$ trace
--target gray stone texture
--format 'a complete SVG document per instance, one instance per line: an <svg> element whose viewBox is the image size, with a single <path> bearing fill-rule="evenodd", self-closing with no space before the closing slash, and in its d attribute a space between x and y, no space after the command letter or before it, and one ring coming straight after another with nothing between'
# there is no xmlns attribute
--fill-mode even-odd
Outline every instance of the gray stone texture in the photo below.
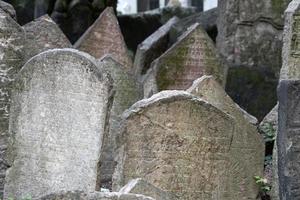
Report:
<svg viewBox="0 0 300 200"><path fill-rule="evenodd" d="M108 54L110 54L120 63L125 66L128 70L132 70L133 64L131 58L129 57L127 48L121 31L119 25L118 21L114 13L113 8L109 7L103 11L99 17L94 23L76 43L74 47L82 51L86 52L98 59Z"/></svg>
<svg viewBox="0 0 300 200"><path fill-rule="evenodd" d="M257 195L253 178L243 173L252 174L262 173L263 159L263 152L256 147L262 147L260 140L250 139L254 137L250 131L236 139L238 132L234 119L207 102L189 93L182 91L163 91L147 99L142 100L133 105L124 115L119 141L119 153L118 162L113 181L113 189L117 190L128 181L135 178L141 178L159 188L176 195L176 199L200 199L229 200L246 198L255 199ZM249 146L244 146L247 142ZM254 157L259 154L259 158Z"/></svg>
<svg viewBox="0 0 300 200"><path fill-rule="evenodd" d="M168 49L169 41L169 33L171 28L175 23L179 21L179 18L175 17L172 17L167 23L160 27L157 31L152 34L147 38L140 44L139 45L136 52L134 64L134 70L136 75L139 76L146 73L149 68L150 68L152 61L153 61L160 56Z"/></svg>
<svg viewBox="0 0 300 200"><path fill-rule="evenodd" d="M110 106L112 83L110 76L97 68L96 62L88 55L72 49L54 49L39 54L27 62L19 73L12 87L12 101L10 111L10 119L9 132L10 136L9 147L9 163L11 167L7 171L6 182L4 190L4 199L11 197L15 199L20 199L29 195L34 199L40 196L57 192L63 190L67 191L80 190L87 192L95 191L97 179L97 167L99 160L106 123Z"/></svg>
<svg viewBox="0 0 300 200"><path fill-rule="evenodd" d="M72 46L71 44L64 34L57 25L48 15L44 15L29 23L23 26L24 29L26 33L26 60L28 60L32 57L40 53L49 49L60 48L71 48Z"/></svg>
<svg viewBox="0 0 300 200"><path fill-rule="evenodd" d="M115 156L116 142L116 138L118 134L118 130L119 124L121 120L121 114L132 105L143 97L142 86L140 82L133 75L128 73L125 67L119 63L110 56L106 56L98 61L98 68L106 71L110 74L114 81L113 88L114 86L115 93L109 121L110 124L109 133L105 139L104 137L104 145L101 157L100 178L101 187L110 188L111 186L112 175L114 171L115 164L114 160Z"/></svg>
<svg viewBox="0 0 300 200"><path fill-rule="evenodd" d="M149 196L157 200L173 200L174 198L171 194L162 190L147 182L140 178L136 179L134 179L130 181L125 186L121 188L119 192L122 193L130 193L141 194Z"/></svg>
<svg viewBox="0 0 300 200"><path fill-rule="evenodd" d="M282 80L279 85L278 94L279 103L278 128L277 144L278 150L278 163L279 185L279 194L281 200L294 200L300 198L300 182L299 171L300 167L299 156L299 135L300 119L299 114L300 84L300 80Z"/></svg>
<svg viewBox="0 0 300 200"><path fill-rule="evenodd" d="M262 138L258 132L256 126L254 126L250 123L253 117L240 108L226 93L219 83L216 82L212 76L203 76L196 80L191 88L187 89L191 94L195 95L211 104L232 117L235 123L235 131L233 136L229 153L230 157L230 166L233 168L229 170L229 181L228 179L229 190L232 196L227 196L226 199L244 199L242 198L256 199L254 194L258 194L258 188L251 177L258 176L262 176L263 172L265 147ZM243 191L239 189L238 185L246 185L247 189ZM240 167L235 168L236 166Z"/></svg>
<svg viewBox="0 0 300 200"><path fill-rule="evenodd" d="M64 192L53 194L48 195L37 199L40 200L155 200L153 198L138 194L128 194L113 192L102 193L98 192L90 193L86 193L78 191L73 191L75 192Z"/></svg>
<svg viewBox="0 0 300 200"><path fill-rule="evenodd" d="M10 4L6 2L2 1L0 1L0 9L1 9L9 15L10 15L10 17L16 20L16 12L13 6Z"/></svg>
<svg viewBox="0 0 300 200"><path fill-rule="evenodd" d="M0 198L2 198L3 189L4 185L5 172L8 166L5 156L7 147L8 128L10 95L9 93L10 89L10 84L14 79L15 76L20 69L23 64L24 56L24 48L25 34L23 29L17 23L13 18L1 9L0 10Z"/></svg>
<svg viewBox="0 0 300 200"><path fill-rule="evenodd" d="M199 24L197 23L192 26L180 37L176 43L161 56L155 60L145 76L144 81L144 96L149 97L153 94L163 90L170 90L174 89L179 90L185 90L189 88L195 80L203 75L212 75L225 87L227 70L226 65L222 64L219 58L213 42Z"/></svg>

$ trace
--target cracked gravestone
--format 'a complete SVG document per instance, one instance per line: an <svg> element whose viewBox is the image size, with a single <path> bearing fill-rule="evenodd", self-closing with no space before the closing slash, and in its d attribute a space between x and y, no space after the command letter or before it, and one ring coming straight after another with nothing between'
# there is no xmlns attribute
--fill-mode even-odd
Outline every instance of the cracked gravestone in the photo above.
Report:
<svg viewBox="0 0 300 200"><path fill-rule="evenodd" d="M144 81L144 96L149 97L153 94L163 90L170 90L174 89L185 90L189 88L195 80L203 75L213 75L221 85L225 86L227 69L224 67L219 58L213 42L199 24L197 22L187 30L178 40L174 45L161 56L155 60L145 76Z"/></svg>
<svg viewBox="0 0 300 200"><path fill-rule="evenodd" d="M71 48L72 46L71 44L64 34L57 25L48 15L44 15L25 25L23 27L26 33L26 40L27 44L26 49L26 59L28 60L32 57L40 53L49 49L60 48Z"/></svg>
<svg viewBox="0 0 300 200"><path fill-rule="evenodd" d="M115 59L108 55L104 57L98 61L98 67L101 69L106 71L110 74L114 81L113 85L114 87L115 93L111 110L109 124L110 124L109 133L104 140L104 148L102 152L101 159L100 176L101 187L110 188L111 183L112 175L114 171L115 164L114 160L115 156L116 140L118 133L118 127L121 120L121 116L123 112L136 102L142 98L142 88L141 84L133 75L128 73L125 67L116 61Z"/></svg>
<svg viewBox="0 0 300 200"><path fill-rule="evenodd" d="M154 95L150 98L139 101L123 114L123 122L121 126L118 147L118 164L114 174L113 183L113 189L117 190L132 179L141 178L159 188L174 195L176 199L192 200L197 199L226 199L227 191L229 168L239 169L239 159L230 155L232 140L235 134L235 124L232 118L207 102L198 98L195 96L183 91L164 91ZM235 160L234 165L230 165L230 160Z"/></svg>
<svg viewBox="0 0 300 200"><path fill-rule="evenodd" d="M128 54L128 51L121 31L116 16L115 16L113 8L109 7L103 11L99 17L94 23L83 35L75 44L75 48L88 53L98 59L110 53L117 61L123 65L129 70L132 68L132 61Z"/></svg>
<svg viewBox="0 0 300 200"><path fill-rule="evenodd" d="M88 55L72 49L55 49L47 51L36 56L26 63L18 75L13 85L10 121L9 161L11 166L7 171L6 182L4 190L4 199L8 198L21 199L27 196L34 198L63 190L82 190L88 192L94 191L96 186L97 170L106 122L112 83L109 75L97 69L96 62Z"/></svg>

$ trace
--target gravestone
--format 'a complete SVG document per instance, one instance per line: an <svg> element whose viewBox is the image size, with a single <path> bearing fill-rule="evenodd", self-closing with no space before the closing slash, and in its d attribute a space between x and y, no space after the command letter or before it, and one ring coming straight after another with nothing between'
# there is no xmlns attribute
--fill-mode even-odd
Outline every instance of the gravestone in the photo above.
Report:
<svg viewBox="0 0 300 200"><path fill-rule="evenodd" d="M23 26L24 29L26 33L27 38L26 39L27 44L26 51L26 57L28 61L31 57L32 57L40 53L49 49L60 48L71 48L72 46L71 44L64 34L56 24L48 15L44 15L29 23Z"/></svg>
<svg viewBox="0 0 300 200"><path fill-rule="evenodd" d="M147 182L140 178L138 178L130 181L123 187L121 188L119 192L122 193L130 193L141 194L149 196L157 200L173 200L174 198L172 195L167 192L164 191Z"/></svg>
<svg viewBox="0 0 300 200"><path fill-rule="evenodd" d="M145 76L144 83L144 96L148 97L157 92L164 90L170 90L174 89L185 90L189 88L195 80L203 75L214 75L214 76L218 82L225 86L227 69L222 64L218 57L217 52L212 41L207 34L198 23L197 23L190 27L188 31L183 34L174 45L161 56L153 62L151 67Z"/></svg>
<svg viewBox="0 0 300 200"><path fill-rule="evenodd" d="M134 76L126 72L126 68L116 61L112 57L108 55L99 60L98 63L99 68L106 71L110 74L114 81L114 87L115 93L109 121L110 125L108 137L104 139L104 148L102 152L101 164L100 171L100 176L101 187L110 188L111 184L112 175L114 171L115 163L114 161L115 155L114 149L116 148L116 138L118 134L118 127L121 120L121 114L132 105L136 102L142 98L142 87L141 85Z"/></svg>
<svg viewBox="0 0 300 200"><path fill-rule="evenodd" d="M256 194L258 194L258 188L253 179L254 176L263 176L263 172L265 151L264 144L262 138L258 132L256 127L249 123L255 118L251 116L244 111L229 97L221 86L210 76L203 76L195 81L192 87L187 90L189 92L208 102L233 117L235 124L235 131L232 139L230 151L230 168L228 178L228 190L231 191L227 199L242 199L247 197L249 199L255 199ZM244 189L239 188L240 185L244 185Z"/></svg>
<svg viewBox="0 0 300 200"><path fill-rule="evenodd" d="M37 199L40 200L155 200L153 198L138 194L127 194L115 192L108 192L104 193L102 192L86 193L78 191L75 191L71 192L64 192L51 194Z"/></svg>
<svg viewBox="0 0 300 200"><path fill-rule="evenodd" d="M172 17L167 23L160 27L157 31L152 34L147 38L138 46L137 51L135 57L134 66L135 74L139 76L146 73L150 66L153 60L157 58L167 50L169 42L169 33L171 29L172 26L179 21L179 17Z"/></svg>
<svg viewBox="0 0 300 200"><path fill-rule="evenodd" d="M236 199L231 197L238 194L232 192L230 186L235 182L228 182L231 169L235 170L239 170L243 164L238 162L240 160L238 156L244 157L245 155L230 154L232 141L236 130L234 121L231 117L205 101L200 99L195 96L183 91L164 91L154 95L150 98L139 101L124 113L122 126L120 130L119 143L119 151L118 164L114 174L113 183L113 189L117 191L119 188L132 179L141 178L159 188L174 195L176 199L182 199L186 200L197 199L208 199L215 200ZM249 162L255 162L255 159L247 156ZM243 185L243 193L247 190L249 186ZM235 171L242 174L243 172ZM231 164L229 160L233 160ZM244 179L249 178L245 176Z"/></svg>
<svg viewBox="0 0 300 200"><path fill-rule="evenodd" d="M60 191L79 190L90 192L95 190L97 180L97 165L99 161L101 147L106 124L107 112L109 112L109 103L112 84L110 76L97 69L96 62L88 55L72 49L55 49L41 53L27 62L19 73L13 85L10 121L10 130L9 157L10 167L7 172L4 194L4 198L21 199L29 195L34 199L40 196Z"/></svg>
<svg viewBox="0 0 300 200"><path fill-rule="evenodd" d="M9 110L10 94L9 95L10 88L9 84L13 81L15 76L20 69L23 63L24 57L24 48L25 34L23 29L17 24L15 20L10 17L7 13L0 9L0 73L0 200L2 198L4 183L5 172L8 166L5 158L7 146Z"/></svg>
<svg viewBox="0 0 300 200"><path fill-rule="evenodd" d="M99 17L94 23L75 44L75 48L90 54L96 58L100 58L110 53L114 58L128 69L132 69L132 61L128 54L126 45L118 23L116 16L115 16L113 8L109 7L103 11Z"/></svg>
<svg viewBox="0 0 300 200"><path fill-rule="evenodd" d="M299 149L300 119L299 114L300 84L300 80L281 80L278 91L279 106L278 113L279 111L278 120L278 133L277 137L278 157L279 192L280 199L287 200L292 200L300 198L300 181L299 170L300 168L299 155L300 147Z"/></svg>

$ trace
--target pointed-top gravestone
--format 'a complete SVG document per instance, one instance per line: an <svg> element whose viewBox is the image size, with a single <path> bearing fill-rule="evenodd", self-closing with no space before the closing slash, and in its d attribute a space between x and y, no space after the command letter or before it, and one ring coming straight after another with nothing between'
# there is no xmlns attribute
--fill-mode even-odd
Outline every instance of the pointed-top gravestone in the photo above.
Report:
<svg viewBox="0 0 300 200"><path fill-rule="evenodd" d="M110 125L109 129L109 133L105 139L104 137L104 145L102 153L100 162L101 166L99 171L101 187L110 188L115 165L116 165L114 161L115 157L116 142L116 138L118 134L118 127L121 120L121 114L136 102L142 98L142 87L140 82L132 75L127 72L124 66L117 62L114 58L108 55L98 60L98 68L106 71L110 74L114 81L113 85L114 87L115 93L111 110L109 123Z"/></svg>
<svg viewBox="0 0 300 200"><path fill-rule="evenodd" d="M110 53L117 61L130 70L132 67L132 61L128 54L128 51L121 31L119 25L118 21L114 13L113 8L109 7L103 11L99 17L94 23L75 44L75 48L88 53L98 59Z"/></svg>
<svg viewBox="0 0 300 200"><path fill-rule="evenodd" d="M97 68L96 62L90 55L71 49L54 49L39 54L28 61L19 73L13 85L10 115L10 139L8 155L10 167L7 172L4 194L4 198L22 199L29 195L34 199L40 196L61 191L72 191L76 190L88 192L92 192L96 189L97 170L104 133L107 129L106 125L109 109L109 103L112 84L110 76Z"/></svg>
<svg viewBox="0 0 300 200"><path fill-rule="evenodd" d="M245 156L251 161L255 162L255 158L243 154L244 152L239 155L231 155L232 138L236 133L235 123L231 117L207 102L198 98L195 96L183 91L164 91L154 95L150 98L139 101L124 113L119 138L119 151L118 164L114 174L113 185L113 189L117 190L132 179L141 178L159 188L174 195L176 199L185 200L205 199L224 200L232 200L236 198L225 198L229 195L231 197L238 194L233 192L239 189L234 190L230 187L235 181L234 176L229 178L229 171L243 169L244 163L240 163L240 157ZM243 192L248 192L249 186L243 184L243 188L237 186ZM241 176L245 179L253 179L253 177ZM252 194L251 198L247 199L255 199L256 194ZM254 151L253 146L247 153ZM237 171L237 173L243 173L243 171Z"/></svg>
<svg viewBox="0 0 300 200"><path fill-rule="evenodd" d="M71 48L72 46L68 39L60 29L56 23L47 15L44 15L25 25L23 27L26 33L26 40L27 44L26 55L28 61L31 57L32 57L40 53L49 49L60 48Z"/></svg>
<svg viewBox="0 0 300 200"><path fill-rule="evenodd" d="M210 76L203 76L195 81L192 87L187 91L205 100L231 116L232 116L235 122L236 131L232 139L230 153L230 165L227 185L230 192L229 196L225 199L254 199L256 193L258 193L257 186L253 180L253 176L263 176L263 171L265 150L263 141L257 130L257 128L250 123L254 117L251 116L241 109L226 93L219 83L218 83ZM239 188L240 185L244 185L243 189Z"/></svg>
<svg viewBox="0 0 300 200"><path fill-rule="evenodd" d="M138 46L137 51L135 57L134 66L135 74L138 76L142 76L140 75L145 74L150 67L152 62L167 50L169 43L169 33L172 26L173 25L179 21L179 17L173 17L155 32L146 39L140 44Z"/></svg>
<svg viewBox="0 0 300 200"><path fill-rule="evenodd" d="M144 96L148 97L157 92L164 90L170 90L174 89L185 90L189 88L195 80L203 75L213 75L221 85L225 86L227 69L222 64L219 58L213 42L199 24L197 23L190 27L188 31L183 34L174 45L161 56L153 62L151 67L145 76L144 83Z"/></svg>
<svg viewBox="0 0 300 200"><path fill-rule="evenodd" d="M19 26L15 20L11 18L9 14L0 9L0 199L2 199L2 194L4 183L5 172L8 166L5 160L5 156L7 144L8 121L9 117L10 88L9 84L13 81L15 76L20 69L23 64L24 58L24 50L25 34L23 29Z"/></svg>

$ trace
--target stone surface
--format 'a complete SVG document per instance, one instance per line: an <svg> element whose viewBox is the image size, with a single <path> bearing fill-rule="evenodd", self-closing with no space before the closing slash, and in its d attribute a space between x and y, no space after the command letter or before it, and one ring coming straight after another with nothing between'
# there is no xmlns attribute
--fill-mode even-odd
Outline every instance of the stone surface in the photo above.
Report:
<svg viewBox="0 0 300 200"><path fill-rule="evenodd" d="M121 114L136 102L142 98L142 87L141 85L134 76L126 72L126 68L116 61L110 56L107 56L98 61L98 67L101 69L106 71L110 74L114 81L114 87L115 93L109 121L110 125L108 137L104 139L104 148L101 156L100 179L101 187L111 188L111 183L112 175L114 171L115 164L114 160L115 156L116 142L116 138L118 134L118 127L121 120Z"/></svg>
<svg viewBox="0 0 300 200"><path fill-rule="evenodd" d="M114 58L128 69L131 69L133 65L131 58L129 57L127 48L122 34L116 17L113 8L108 7L104 10L99 17L94 23L76 43L75 48L86 52L90 54L96 58L101 58L107 54L111 54Z"/></svg>
<svg viewBox="0 0 300 200"><path fill-rule="evenodd" d="M229 97L221 86L210 76L203 76L194 82L193 86L187 90L190 93L197 96L213 105L234 118L235 124L235 134L233 137L230 152L231 157L235 157L231 161L231 166L233 166L237 163L244 163L239 170L234 169L229 176L233 178L231 181L237 183L247 185L247 192L242 193L236 189L238 186L233 184L231 190L234 195L231 199L242 199L245 197L253 197L252 194L258 193L257 188L252 179L245 179L242 177L253 177L258 174L262 174L265 148L264 149L263 141L257 130L256 126L250 124L254 117L250 115L243 110ZM241 151L254 160L250 161L240 154ZM252 152L248 150L252 148ZM243 174L240 172L243 171Z"/></svg>
<svg viewBox="0 0 300 200"><path fill-rule="evenodd" d="M157 31L152 34L139 45L136 52L134 64L134 70L136 75L139 76L146 73L149 68L150 68L152 61L153 61L161 55L168 49L169 41L169 32L171 28L175 23L179 21L179 18L175 17L172 17L167 23L160 27Z"/></svg>
<svg viewBox="0 0 300 200"><path fill-rule="evenodd" d="M74 192L64 192L53 194L52 194L39 198L39 200L68 200L72 199L73 200L154 200L153 198L142 195L136 194L126 194L114 192L101 193L99 192L89 193L87 194L82 192L76 191Z"/></svg>
<svg viewBox="0 0 300 200"><path fill-rule="evenodd" d="M36 56L26 63L18 75L13 85L12 98L10 113L10 136L9 161L11 166L7 172L4 194L4 198L11 197L15 199L20 199L25 196L30 195L33 199L39 196L53 193L63 190L81 190L89 192L95 190L97 178L97 165L99 160L106 123L107 113L110 107L110 96L112 85L110 76L97 68L96 63L89 55L70 49L57 49L44 52Z"/></svg>
<svg viewBox="0 0 300 200"><path fill-rule="evenodd" d="M299 64L300 48L299 42L300 38L300 1L296 0L290 3L285 13L285 23L283 43L283 49L282 53L283 63L281 70L280 77L280 79L300 79L300 71L297 66Z"/></svg>
<svg viewBox="0 0 300 200"><path fill-rule="evenodd" d="M242 126L240 125L245 124L252 129L254 137L258 138L258 133L253 129L254 127L247 125L251 125L249 123L253 124L257 124L257 119L253 116L252 116L245 111L228 96L225 91L219 83L215 81L215 79L211 76L207 76L205 75L200 78L194 81L193 85L186 91L189 92L194 95L199 97L200 98L205 100L226 113L227 113L233 117L237 120L237 126Z"/></svg>
<svg viewBox="0 0 300 200"><path fill-rule="evenodd" d="M286 200L290 200L299 199L300 195L300 178L298 173L300 168L299 157L299 126L300 128L299 105L300 84L299 80L281 80L278 91L279 106L278 113L279 111L278 120L278 134L277 138L278 156L279 189L280 199Z"/></svg>
<svg viewBox="0 0 300 200"><path fill-rule="evenodd" d="M7 13L9 16L10 14L10 17L16 20L16 12L13 6L8 3L4 2L5 1L0 1L0 9L1 9Z"/></svg>
<svg viewBox="0 0 300 200"><path fill-rule="evenodd" d="M68 39L66 37L60 29L56 24L48 15L44 15L33 21L23 26L24 29L26 33L26 60L28 60L32 57L40 53L49 49L60 48L71 48L72 46Z"/></svg>
<svg viewBox="0 0 300 200"><path fill-rule="evenodd" d="M130 181L125 186L121 188L119 192L122 193L130 193L141 194L149 196L157 200L173 200L174 198L171 194L162 190L147 182L140 178L136 179L134 179Z"/></svg>
<svg viewBox="0 0 300 200"><path fill-rule="evenodd" d="M10 88L9 84L13 81L15 76L20 69L23 64L24 56L24 47L25 35L24 31L7 13L0 9L0 73L0 199L2 199L2 193L4 185L5 170L7 169L8 165L5 159L6 150L7 146L8 128L10 93L9 94Z"/></svg>
<svg viewBox="0 0 300 200"><path fill-rule="evenodd" d="M218 82L225 86L227 70L226 65L223 66L219 58L216 50L212 41L204 30L197 23L190 27L188 31L184 33L178 41L160 57L153 62L151 67L145 76L144 83L144 96L149 97L153 94L163 90L170 90L174 89L185 90L189 88L195 80L203 75L214 75L214 76Z"/></svg>
<svg viewBox="0 0 300 200"><path fill-rule="evenodd" d="M253 177L244 174L262 174L264 151L256 147L262 147L260 140L256 140L250 131L245 135L239 135L234 119L207 102L183 91L164 91L138 102L125 113L120 136L119 160L113 179L113 188L116 190L125 183L132 179L139 177L159 188L172 193L179 199L212 199L216 200L235 199L255 199L257 194Z"/></svg>

